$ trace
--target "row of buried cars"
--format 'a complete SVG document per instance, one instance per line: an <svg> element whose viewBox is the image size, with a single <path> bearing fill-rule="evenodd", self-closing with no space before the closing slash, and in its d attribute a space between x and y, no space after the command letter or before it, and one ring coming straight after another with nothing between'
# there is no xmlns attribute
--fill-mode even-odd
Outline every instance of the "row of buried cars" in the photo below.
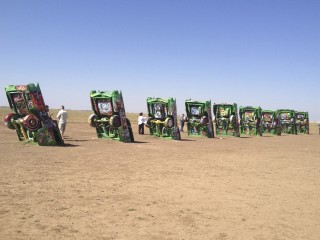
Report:
<svg viewBox="0 0 320 240"><path fill-rule="evenodd" d="M195 101L190 99L185 101L186 116L185 120L187 127L188 135L199 136L205 136L209 138L213 138L220 135L229 135L238 137L242 134L251 135L257 135L270 134L281 135L281 133L294 134L302 133L309 134L309 119L308 112L299 112L287 109L281 109L276 111L266 110L262 110L261 107L240 107L238 112L237 104L215 104L211 105L211 101ZM42 146L63 145L64 143L58 128L57 122L50 117L48 108L44 101L39 84L29 84L27 85L8 85L5 89L9 104L13 112L6 115L4 121L7 127L16 131L19 141L35 142ZM94 113L89 116L88 121L90 126L96 129L96 133L99 138L108 138L125 142L134 142L134 137L131 124L129 120L126 116L122 92L116 90L114 91L90 91L90 98L92 109ZM181 138L178 121L176 102L175 98L167 98L169 99L148 97L147 102L148 117L146 123L151 135L159 137L180 140Z"/></svg>
<svg viewBox="0 0 320 240"><path fill-rule="evenodd" d="M280 109L275 111L267 110L263 110L259 107L245 106L238 109L237 104L215 104L211 105L211 101L195 101L190 99L185 101L186 119L188 135L203 136L210 138L220 135L240 137L241 134L250 135L259 135L268 134L281 135L282 133L291 134L299 134L297 133L309 134L309 119L308 112L299 112L287 109ZM90 115L88 121L90 125L95 128L99 138L110 138L119 140L125 142L133 142L134 138L130 121L126 118L124 104L121 92L117 91L106 92L102 91L91 91L90 95L91 103L94 114ZM159 137L180 140L181 138L178 122L176 99L172 98L160 98L148 97L146 102L148 115L146 125L149 129L150 134Z"/></svg>
<svg viewBox="0 0 320 240"><path fill-rule="evenodd" d="M259 107L246 106L238 108L236 103L230 104L225 103L221 104L215 104L211 105L211 101L196 101L189 99L185 101L186 116L185 121L187 125L187 129L188 135L203 136L210 138L221 135L227 136L228 135L238 137L242 134L247 135L256 135L263 136L263 134L268 134L281 135L282 133L289 134L309 134L309 117L308 112L304 112L287 109L280 109L275 111L269 110L263 110ZM168 137L174 139L180 139L179 129L177 128L177 124L176 107L167 107L170 102L176 102L171 98L167 100L159 98L147 98L148 110L148 121L147 125L150 129L150 134L155 134L158 136ZM157 109L161 109L161 115L156 115ZM170 112L170 109L175 109L175 112Z"/></svg>

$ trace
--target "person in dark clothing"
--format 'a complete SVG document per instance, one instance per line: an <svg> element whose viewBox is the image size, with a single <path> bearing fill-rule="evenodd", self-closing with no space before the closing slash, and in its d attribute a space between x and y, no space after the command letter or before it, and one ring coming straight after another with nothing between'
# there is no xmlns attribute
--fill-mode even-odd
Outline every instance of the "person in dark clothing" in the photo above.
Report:
<svg viewBox="0 0 320 240"><path fill-rule="evenodd" d="M183 113L180 118L180 131L184 132L183 131L185 130L183 130L185 122L185 117Z"/></svg>

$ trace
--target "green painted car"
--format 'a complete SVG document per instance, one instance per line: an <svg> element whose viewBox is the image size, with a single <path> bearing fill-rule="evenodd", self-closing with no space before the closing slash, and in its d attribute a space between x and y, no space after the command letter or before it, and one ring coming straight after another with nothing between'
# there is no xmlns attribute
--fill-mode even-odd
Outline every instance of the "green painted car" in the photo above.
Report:
<svg viewBox="0 0 320 240"><path fill-rule="evenodd" d="M262 110L262 114L261 112L262 118L262 130L263 134L266 134L281 135L281 127L280 120L279 116L275 115L278 113L276 111L270 110Z"/></svg>
<svg viewBox="0 0 320 240"><path fill-rule="evenodd" d="M186 115L187 116L186 120L187 124L188 135L203 136L205 136L209 138L214 138L213 124L211 110L211 101L194 101L190 99L185 101Z"/></svg>
<svg viewBox="0 0 320 240"><path fill-rule="evenodd" d="M215 119L214 123L215 121L216 136L221 135L228 135L238 137L240 137L239 119L238 118L237 104L236 103L230 104L224 103L222 104L214 104L213 107L213 111Z"/></svg>
<svg viewBox="0 0 320 240"><path fill-rule="evenodd" d="M295 111L290 109L279 109L278 111L277 109L276 115L279 116L281 128L281 132L283 133L290 134L297 134L296 118Z"/></svg>
<svg viewBox="0 0 320 240"><path fill-rule="evenodd" d="M244 106L246 107L241 107L239 108L240 122L240 126L241 134L252 135L258 135L262 136L262 127L263 123L262 120L262 115L261 111L262 111L261 107Z"/></svg>
<svg viewBox="0 0 320 240"><path fill-rule="evenodd" d="M94 114L90 115L88 121L90 126L95 128L98 138L107 138L117 140L124 142L134 142L134 138L133 133L130 122L128 118L126 118L125 109L121 90L119 91L115 90L110 92L106 91L90 91L90 98L92 109L94 112Z"/></svg>
<svg viewBox="0 0 320 240"><path fill-rule="evenodd" d="M5 87L6 94L10 107L14 113L10 113L4 117L5 125L10 129L16 130L19 141L32 142L38 143L41 146L48 146L63 145L64 143L57 125L57 122L50 118L48 106L45 104L39 84L36 85L31 83L27 85L10 85Z"/></svg>
<svg viewBox="0 0 320 240"><path fill-rule="evenodd" d="M309 134L309 116L308 112L298 111L295 112L296 121L297 133L305 134Z"/></svg>
<svg viewBox="0 0 320 240"><path fill-rule="evenodd" d="M180 131L178 127L177 119L177 115L176 100L172 98L165 99L159 98L147 97L148 118L146 126L149 128L150 134L155 136L160 137L176 140L181 140Z"/></svg>

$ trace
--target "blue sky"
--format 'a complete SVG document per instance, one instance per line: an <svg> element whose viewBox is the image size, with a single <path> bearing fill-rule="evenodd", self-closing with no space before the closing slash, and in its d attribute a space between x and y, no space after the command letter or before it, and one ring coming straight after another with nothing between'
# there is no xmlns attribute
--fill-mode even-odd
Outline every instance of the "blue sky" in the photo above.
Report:
<svg viewBox="0 0 320 240"><path fill-rule="evenodd" d="M275 109L286 108L309 111L312 120L320 120L319 98L320 84L320 0L307 0L231 1L150 0L78 1L64 0L0 0L0 81L2 89L7 85L39 83L43 92L45 101L51 108L57 108L62 104L71 109L91 109L88 93L92 90L122 90L127 112L146 112L146 97L176 97L179 113L184 112L184 101L188 98L218 102L236 102L240 106L260 106L264 109ZM0 96L0 105L8 106L4 90Z"/></svg>

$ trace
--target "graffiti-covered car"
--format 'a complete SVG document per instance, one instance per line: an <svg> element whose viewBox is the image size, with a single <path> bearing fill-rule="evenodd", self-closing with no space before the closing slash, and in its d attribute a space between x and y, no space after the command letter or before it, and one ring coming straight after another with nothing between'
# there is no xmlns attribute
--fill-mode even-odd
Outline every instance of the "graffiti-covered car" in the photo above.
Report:
<svg viewBox="0 0 320 240"><path fill-rule="evenodd" d="M206 136L209 138L214 138L213 124L211 110L211 101L194 101L190 99L185 101L185 105L187 118L186 117L187 123L188 136L189 135L201 135Z"/></svg>
<svg viewBox="0 0 320 240"><path fill-rule="evenodd" d="M45 103L43 98L39 84L36 85L32 83L27 85L10 85L5 88L6 95L11 109L13 112L5 116L4 121L7 127L16 131L19 141L32 142L38 143L41 146L46 146L63 145L64 143L57 125L56 121L52 120L48 112L49 111L48 107Z"/></svg>
<svg viewBox="0 0 320 240"><path fill-rule="evenodd" d="M279 116L276 115L276 111L270 110L262 110L262 131L264 134L268 134L281 135L281 127L280 120Z"/></svg>
<svg viewBox="0 0 320 240"><path fill-rule="evenodd" d="M296 122L297 133L309 134L309 116L308 112L298 111L297 110L295 114Z"/></svg>
<svg viewBox="0 0 320 240"><path fill-rule="evenodd" d="M240 137L239 121L238 116L237 104L236 103L230 104L224 103L222 104L214 104L213 107L213 111L215 119L216 136L217 135L229 135L233 136Z"/></svg>
<svg viewBox="0 0 320 240"><path fill-rule="evenodd" d="M167 138L177 140L181 140L180 132L178 126L177 119L177 115L176 100L172 98L168 98L168 99L148 97L147 99L148 117L146 126L149 128L150 134L159 137Z"/></svg>
<svg viewBox="0 0 320 240"><path fill-rule="evenodd" d="M94 114L90 115L88 121L90 126L95 128L98 138L108 138L125 142L134 142L134 138L132 130L130 121L126 116L122 93L123 92L116 90L112 91L90 91L90 98L92 109L94 112Z"/></svg>
<svg viewBox="0 0 320 240"><path fill-rule="evenodd" d="M279 109L278 111L277 109L276 115L279 116L280 123L281 127L281 131L282 133L293 134L297 134L296 121L295 111L290 109Z"/></svg>
<svg viewBox="0 0 320 240"><path fill-rule="evenodd" d="M239 108L240 122L240 126L241 134L252 135L258 135L262 136L262 120L264 120L260 117L262 116L261 111L261 107L260 107L244 106L246 107L241 107Z"/></svg>

